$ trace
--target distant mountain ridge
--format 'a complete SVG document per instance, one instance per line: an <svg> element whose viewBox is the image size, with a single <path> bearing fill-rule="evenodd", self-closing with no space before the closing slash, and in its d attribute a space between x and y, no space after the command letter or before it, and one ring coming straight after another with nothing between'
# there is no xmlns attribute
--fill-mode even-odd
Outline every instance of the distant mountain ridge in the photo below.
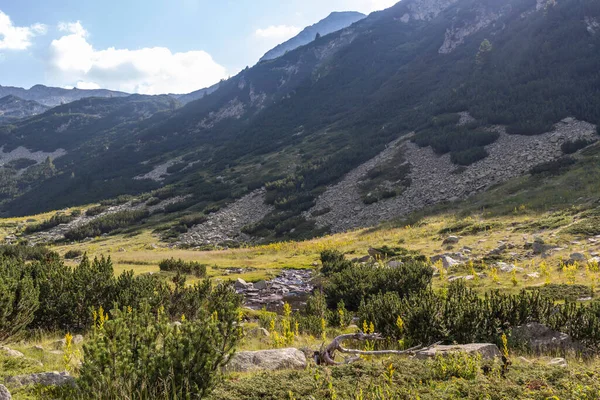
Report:
<svg viewBox="0 0 600 400"><path fill-rule="evenodd" d="M367 16L359 12L332 12L329 16L313 25L307 27L295 37L277 46L265 54L259 61L264 61L274 59L283 55L287 52L312 42L315 38L317 34L324 36L333 32L343 29L360 20Z"/></svg>
<svg viewBox="0 0 600 400"><path fill-rule="evenodd" d="M77 89L66 89L54 87L49 87L42 85L36 85L28 89L18 87L4 86L0 86L0 98L10 95L26 100L35 101L47 107L52 107L90 97L101 97L105 98L114 97L125 97L130 95L127 93L102 89L87 90Z"/></svg>
<svg viewBox="0 0 600 400"><path fill-rule="evenodd" d="M31 117L42 113L48 110L50 108L35 101L22 99L13 95L9 95L4 97L0 98L0 125L21 119Z"/></svg>

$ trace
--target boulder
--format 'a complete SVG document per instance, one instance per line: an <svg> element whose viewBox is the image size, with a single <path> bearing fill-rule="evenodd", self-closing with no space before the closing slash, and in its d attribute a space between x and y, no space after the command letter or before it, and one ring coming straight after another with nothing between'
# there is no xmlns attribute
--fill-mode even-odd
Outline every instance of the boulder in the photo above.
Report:
<svg viewBox="0 0 600 400"><path fill-rule="evenodd" d="M502 263L504 262L500 262L496 264L500 272L509 273L513 272L514 271L518 272L522 272L525 270L512 264Z"/></svg>
<svg viewBox="0 0 600 400"><path fill-rule="evenodd" d="M247 289L248 287L252 285L252 284L247 283L247 282L240 278L237 278L236 282L234 284L235 289Z"/></svg>
<svg viewBox="0 0 600 400"><path fill-rule="evenodd" d="M44 373L39 373L6 377L4 382L8 385L14 387L18 387L31 385L52 386L61 386L68 385L75 386L75 378L71 376L68 372L46 372Z"/></svg>
<svg viewBox="0 0 600 400"><path fill-rule="evenodd" d="M460 240L461 239L457 236L450 236L445 239L444 240L442 244L444 245L448 245L457 244Z"/></svg>
<svg viewBox="0 0 600 400"><path fill-rule="evenodd" d="M584 254L580 253L572 253L569 258L569 262L572 264L576 262L586 262L587 260Z"/></svg>
<svg viewBox="0 0 600 400"><path fill-rule="evenodd" d="M270 337L270 333L266 329L261 327L257 327L257 328L252 329L248 332L248 336L253 337Z"/></svg>
<svg viewBox="0 0 600 400"><path fill-rule="evenodd" d="M524 325L513 328L512 333L512 340L519 345L524 345L535 352L541 353L574 349L578 347L569 335L556 331L542 324L534 322Z"/></svg>
<svg viewBox="0 0 600 400"><path fill-rule="evenodd" d="M11 400L12 398L10 393L8 390L5 386L0 384L0 400Z"/></svg>
<svg viewBox="0 0 600 400"><path fill-rule="evenodd" d="M475 344L455 345L438 345L426 350L420 351L416 353L416 358L423 359L434 358L439 355L443 356L451 353L462 352L473 355L480 354L484 360L494 359L496 357L501 357L500 351L495 344L483 343L473 343Z"/></svg>
<svg viewBox="0 0 600 400"><path fill-rule="evenodd" d="M280 349L257 351L249 351L239 352L233 355L226 368L227 371L236 372L244 372L262 370L304 369L307 364L307 360L305 354L300 350L293 348Z"/></svg>
<svg viewBox="0 0 600 400"><path fill-rule="evenodd" d="M441 258L443 265L443 267L447 269L460 264L460 262L448 256L445 256Z"/></svg>
<svg viewBox="0 0 600 400"><path fill-rule="evenodd" d="M567 361L563 358L554 358L547 364L550 366L554 366L564 368L568 366L568 365Z"/></svg>
<svg viewBox="0 0 600 400"><path fill-rule="evenodd" d="M268 286L266 281L262 280L261 281L255 282L253 285L254 289L261 290L266 290Z"/></svg>
<svg viewBox="0 0 600 400"><path fill-rule="evenodd" d="M13 358L20 358L24 357L24 354L16 350L11 349L5 346L0 346L0 353L5 356Z"/></svg>

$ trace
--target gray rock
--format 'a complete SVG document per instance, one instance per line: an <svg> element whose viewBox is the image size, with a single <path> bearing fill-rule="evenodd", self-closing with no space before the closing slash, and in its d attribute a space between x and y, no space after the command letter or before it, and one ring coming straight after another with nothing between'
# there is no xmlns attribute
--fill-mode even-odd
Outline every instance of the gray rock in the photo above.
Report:
<svg viewBox="0 0 600 400"><path fill-rule="evenodd" d="M247 282L240 278L237 278L237 279L234 285L235 289L246 289L250 286L253 285L248 283Z"/></svg>
<svg viewBox="0 0 600 400"><path fill-rule="evenodd" d="M24 354L16 350L11 349L8 347L4 346L0 346L0 353L8 357L15 358L20 358L24 357Z"/></svg>
<svg viewBox="0 0 600 400"><path fill-rule="evenodd" d="M306 369L307 361L305 354L300 350L293 348L258 351L247 351L236 353L229 362L226 368L227 371L236 372L245 372L261 370Z"/></svg>
<svg viewBox="0 0 600 400"><path fill-rule="evenodd" d="M540 278L540 273L538 272L532 272L534 273L527 274L527 277L532 279L536 279Z"/></svg>
<svg viewBox="0 0 600 400"><path fill-rule="evenodd" d="M12 387L18 387L30 385L55 386L61 386L68 385L75 386L75 378L71 376L68 372L44 372L46 373L40 373L5 377L5 383Z"/></svg>
<svg viewBox="0 0 600 400"><path fill-rule="evenodd" d="M456 244L460 241L460 238L456 236L449 236L443 241L443 245Z"/></svg>
<svg viewBox="0 0 600 400"><path fill-rule="evenodd" d="M255 337L270 337L270 333L264 328L260 327L252 329L248 332L248 336Z"/></svg>
<svg viewBox="0 0 600 400"><path fill-rule="evenodd" d="M547 364L550 366L554 366L564 368L568 366L568 365L567 361L563 358L554 358Z"/></svg>
<svg viewBox="0 0 600 400"><path fill-rule="evenodd" d="M254 289L260 290L264 290L267 289L268 285L267 285L266 281L262 280L261 281L255 282L253 285Z"/></svg>
<svg viewBox="0 0 600 400"><path fill-rule="evenodd" d="M578 262L585 262L586 260L586 258L584 254L580 253L572 253L570 256L570 261L571 263Z"/></svg>
<svg viewBox="0 0 600 400"><path fill-rule="evenodd" d="M448 256L443 256L442 259L443 267L447 269L460 264L460 262Z"/></svg>
<svg viewBox="0 0 600 400"><path fill-rule="evenodd" d="M398 268L404 265L404 263L400 261L391 261L386 265L391 268Z"/></svg>
<svg viewBox="0 0 600 400"><path fill-rule="evenodd" d="M455 345L439 345L427 350L421 351L416 353L416 358L421 359L433 358L439 355L446 355L450 353L463 352L474 355L479 353L483 359L489 360L497 357L501 357L500 351L495 344L483 343L473 343L475 344Z"/></svg>
<svg viewBox="0 0 600 400"><path fill-rule="evenodd" d="M556 331L542 324L535 322L516 327L512 331L512 340L519 344L526 346L535 352L540 353L550 352L574 349L578 347L569 335Z"/></svg>
<svg viewBox="0 0 600 400"><path fill-rule="evenodd" d="M12 398L10 393L8 390L5 386L0 384L0 400L11 400Z"/></svg>
<svg viewBox="0 0 600 400"><path fill-rule="evenodd" d="M53 348L58 350L64 348L66 345L66 339L63 338L63 339L58 340L52 343L52 346Z"/></svg>

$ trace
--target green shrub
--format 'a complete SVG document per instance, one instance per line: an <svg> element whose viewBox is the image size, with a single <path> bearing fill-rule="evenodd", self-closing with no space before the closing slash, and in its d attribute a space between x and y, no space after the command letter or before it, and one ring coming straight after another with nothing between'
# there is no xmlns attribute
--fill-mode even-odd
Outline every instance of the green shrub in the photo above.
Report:
<svg viewBox="0 0 600 400"><path fill-rule="evenodd" d="M27 226L24 231L26 234L30 234L34 233L48 230L62 224L66 224L74 220L76 218L72 215L60 214L56 214L50 218L40 223Z"/></svg>
<svg viewBox="0 0 600 400"><path fill-rule="evenodd" d="M425 263L415 262L408 262L394 268L353 264L339 272L332 273L324 284L323 290L327 298L328 305L333 309L342 300L350 311L358 310L361 300L366 300L379 293L396 292L401 298L413 293L420 292L430 285L433 272L431 267Z"/></svg>
<svg viewBox="0 0 600 400"><path fill-rule="evenodd" d="M156 197L153 197L146 201L146 205L149 206L154 206L159 204L162 200L160 198Z"/></svg>
<svg viewBox="0 0 600 400"><path fill-rule="evenodd" d="M444 355L438 355L431 361L428 364L432 374L433 379L440 380L449 380L453 378L458 378L468 380L472 380L476 378L481 366L481 354L472 355L462 352L455 352Z"/></svg>
<svg viewBox="0 0 600 400"><path fill-rule="evenodd" d="M91 217L99 215L103 213L108 210L109 207L104 205L100 205L89 208L87 211L86 209L86 216Z"/></svg>
<svg viewBox="0 0 600 400"><path fill-rule="evenodd" d="M198 277L205 277L207 270L207 265L196 262L191 261L187 262L181 259L176 260L173 258L168 259L164 259L159 263L159 267L161 271L174 272L184 273L188 274L192 274Z"/></svg>
<svg viewBox="0 0 600 400"><path fill-rule="evenodd" d="M565 232L575 235L592 236L600 235L600 217L590 217L575 223L565 229Z"/></svg>
<svg viewBox="0 0 600 400"><path fill-rule="evenodd" d="M82 226L74 228L64 234L67 240L81 240L89 237L93 237L112 232L120 228L128 227L141 221L149 216L149 212L146 210L137 210L133 211L122 211L102 216Z"/></svg>
<svg viewBox="0 0 600 400"><path fill-rule="evenodd" d="M171 399L204 398L211 392L219 380L223 368L234 351L241 335L237 319L239 302L230 296L231 290L227 288L215 288L206 293L203 305L194 319L183 318L180 325L173 325L168 316L162 311L152 312L147 305L132 311L113 310L108 321L97 320L92 335L84 346L84 361L81 367L78 382L84 397L92 399L119 398L167 398Z"/></svg>
<svg viewBox="0 0 600 400"><path fill-rule="evenodd" d="M79 250L70 250L66 252L64 256L65 259L74 259L79 257L83 255L83 251Z"/></svg>
<svg viewBox="0 0 600 400"><path fill-rule="evenodd" d="M26 327L33 321L35 313L39 306L39 290L35 285L34 281L31 277L21 272L25 267L22 260L10 259L0 259L0 344L16 339L24 333Z"/></svg>
<svg viewBox="0 0 600 400"><path fill-rule="evenodd" d="M170 166L166 169L166 172L170 174L173 174L181 171L188 166L188 163L186 162L179 162L181 163L177 163Z"/></svg>
<svg viewBox="0 0 600 400"><path fill-rule="evenodd" d="M474 147L469 149L455 152L451 152L451 159L452 163L463 166L467 166L485 158L489 155L484 147Z"/></svg>
<svg viewBox="0 0 600 400"><path fill-rule="evenodd" d="M560 173L567 168L572 165L576 162L573 158L569 157L563 157L556 160L551 161L540 164L535 166L530 169L530 175L538 175L542 174L555 175Z"/></svg>
<svg viewBox="0 0 600 400"><path fill-rule="evenodd" d="M582 149L593 143L592 141L584 139L579 139L577 140L564 142L561 146L561 148L564 154L572 154L577 152L577 151Z"/></svg>

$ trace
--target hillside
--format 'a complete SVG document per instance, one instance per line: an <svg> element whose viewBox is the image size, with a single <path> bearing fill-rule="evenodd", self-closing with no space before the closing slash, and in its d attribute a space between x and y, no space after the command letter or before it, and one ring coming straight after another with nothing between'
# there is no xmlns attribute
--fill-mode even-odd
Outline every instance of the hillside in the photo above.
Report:
<svg viewBox="0 0 600 400"><path fill-rule="evenodd" d="M67 135L42 135L36 127L47 123L50 130L62 129L66 121L54 113L46 113L1 133L7 149L23 146L31 151L53 152L61 148L70 153L53 161L57 172L49 179L40 179L1 206L7 215L23 215L97 201L125 193L136 194L163 187L151 195L160 199L187 198L171 221L173 230L184 216L195 216L198 222L214 209L222 208L264 186L267 214L245 222L243 233L255 240L301 239L325 232L364 226L439 202L464 198L544 163L560 159L562 154L593 143L598 115L597 71L600 64L597 49L600 38L594 27L600 15L597 2L582 0L547 1L515 0L504 2L465 0L411 0L374 14L344 29L323 37L273 60L263 62L220 84L216 91L181 108L167 106L153 116L135 123L135 108L119 111L124 119L131 110L134 116L125 124L109 118L100 133L78 128L79 117L73 118ZM436 194L429 191L440 182L450 182L448 175L456 182ZM84 100L70 104L75 108L88 108ZM512 168L504 169L501 164L510 157ZM202 234L191 242L202 244ZM205 230L200 225L191 233Z"/></svg>
<svg viewBox="0 0 600 400"><path fill-rule="evenodd" d="M130 95L126 93L101 89L88 90L76 89L66 89L53 87L49 87L42 85L36 85L28 89L0 85L0 98L10 95L26 100L35 101L47 107L53 107L85 98L94 97L124 97Z"/></svg>
<svg viewBox="0 0 600 400"><path fill-rule="evenodd" d="M311 42L319 35L324 36L347 27L361 19L366 18L364 14L356 12L333 12L327 17L311 26L307 27L294 37L270 50L259 61L265 61L280 57L286 53Z"/></svg>
<svg viewBox="0 0 600 400"><path fill-rule="evenodd" d="M24 100L9 94L8 96L0 98L0 125L6 124L19 119L22 119L40 114L47 110L49 108L37 102Z"/></svg>

